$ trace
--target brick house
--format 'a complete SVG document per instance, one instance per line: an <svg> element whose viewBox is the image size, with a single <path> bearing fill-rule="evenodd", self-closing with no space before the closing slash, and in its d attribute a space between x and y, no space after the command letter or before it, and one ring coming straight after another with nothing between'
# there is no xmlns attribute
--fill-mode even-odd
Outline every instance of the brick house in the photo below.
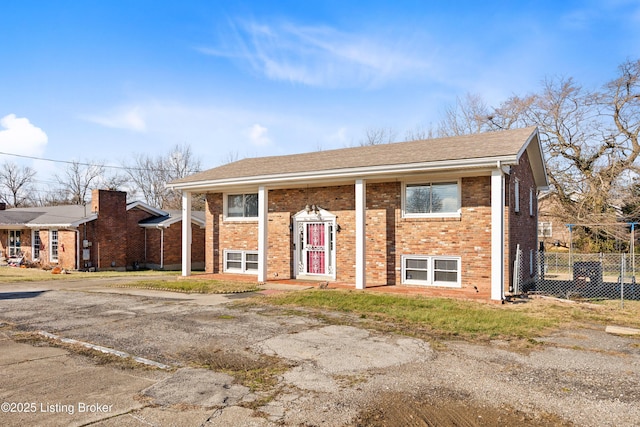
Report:
<svg viewBox="0 0 640 427"><path fill-rule="evenodd" d="M538 227L538 238L540 242L544 244L545 250L568 250L570 243L570 233L567 224L566 215L561 205L558 201L555 193L545 192L538 197L539 210Z"/></svg>
<svg viewBox="0 0 640 427"><path fill-rule="evenodd" d="M139 201L127 203L125 192L105 190L93 190L91 204L4 209L0 209L0 250L5 258L22 258L30 262L35 262L44 267L58 267L70 270L122 270L138 268L179 269L181 264L182 215L180 211L162 211ZM190 215L190 221L196 226L192 228L192 258L195 268L204 268L204 212L195 212Z"/></svg>
<svg viewBox="0 0 640 427"><path fill-rule="evenodd" d="M183 191L183 216L190 211L191 192L206 193L205 271L209 273L242 273L257 276L258 281L290 279L302 279L353 283L357 290L373 285L420 286L428 294L453 294L501 301L510 288L517 246L523 251L524 271L534 273L532 252L537 248L537 193L548 184L537 127L525 129L280 156L244 159L171 182L167 186ZM182 275L190 275L189 242L183 238Z"/></svg>

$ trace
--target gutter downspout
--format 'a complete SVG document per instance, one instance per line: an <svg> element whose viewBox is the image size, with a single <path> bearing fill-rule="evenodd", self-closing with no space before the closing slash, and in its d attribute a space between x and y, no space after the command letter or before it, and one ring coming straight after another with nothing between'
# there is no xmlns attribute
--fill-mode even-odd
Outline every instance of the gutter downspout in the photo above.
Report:
<svg viewBox="0 0 640 427"><path fill-rule="evenodd" d="M160 246L160 269L163 270L164 268L164 228L161 226L157 226L161 233Z"/></svg>
<svg viewBox="0 0 640 427"><path fill-rule="evenodd" d="M80 261L80 253L81 249L80 240L80 230L76 228L74 231L75 231L76 237L76 264L75 269L79 271Z"/></svg>

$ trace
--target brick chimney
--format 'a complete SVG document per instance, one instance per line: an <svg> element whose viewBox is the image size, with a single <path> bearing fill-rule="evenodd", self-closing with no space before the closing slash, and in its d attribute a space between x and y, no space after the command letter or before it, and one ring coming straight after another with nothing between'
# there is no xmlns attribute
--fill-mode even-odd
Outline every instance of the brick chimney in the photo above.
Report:
<svg viewBox="0 0 640 427"><path fill-rule="evenodd" d="M97 236L93 246L95 254L98 257L97 264L98 268L107 269L114 268L118 269L125 268L126 264L127 234L126 229L126 192L107 190L92 190L91 212L99 214L96 223L96 228Z"/></svg>

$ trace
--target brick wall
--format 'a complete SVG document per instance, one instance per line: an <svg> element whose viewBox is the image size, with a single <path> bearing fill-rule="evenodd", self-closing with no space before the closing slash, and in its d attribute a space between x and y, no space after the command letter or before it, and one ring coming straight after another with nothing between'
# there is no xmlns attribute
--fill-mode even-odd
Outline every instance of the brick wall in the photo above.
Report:
<svg viewBox="0 0 640 427"><path fill-rule="evenodd" d="M490 177L462 178L462 213L460 218L402 218L401 205L402 184L398 182L373 183L367 184L366 243L366 271L368 285L401 283L401 256L405 254L460 256L461 260L462 289L456 292L475 296L490 297L491 216L490 197ZM336 268L338 281L353 282L355 278L355 190L353 185L340 186L308 188L285 190L270 190L268 197L268 254L269 260L267 275L268 279L293 277L293 240L291 234L292 216L308 205L315 204L334 214L341 229L336 238ZM257 221L245 222L224 222L222 194L207 194L206 272L223 272L222 254L225 249L236 249L257 250Z"/></svg>
<svg viewBox="0 0 640 427"><path fill-rule="evenodd" d="M126 211L126 237L127 241L126 264L126 268L132 268L135 262L142 264L145 262L145 230L138 225L140 221L155 216L140 208L135 207Z"/></svg>
<svg viewBox="0 0 640 427"><path fill-rule="evenodd" d="M149 228L146 229L147 255L145 262L149 267L158 268L162 268L166 270L180 270L182 263L182 221L175 223L164 229L164 237L161 229ZM192 224L192 235L191 258L193 269L204 269L205 253L204 241L205 235L205 230L199 226ZM162 252L162 245L164 245L164 249Z"/></svg>
<svg viewBox="0 0 640 427"><path fill-rule="evenodd" d="M98 217L95 221L96 233L96 239L93 243L92 249L96 262L95 264L98 269L105 270L113 269L122 270L126 268L127 264L127 246L126 203L126 193L118 191L97 190L93 190L92 195L92 212L98 212Z"/></svg>
<svg viewBox="0 0 640 427"><path fill-rule="evenodd" d="M507 219L504 224L508 224L506 249L509 262L506 263L505 272L508 276L506 281L510 287L513 283L513 263L516 257L517 244L519 244L522 251L522 263L525 281L530 278L530 253L537 250L537 217L538 213L537 190L528 156L525 151L518 165L512 166L511 171L506 180L508 190L506 200L508 204ZM519 184L519 212L515 211L516 202L515 186L516 180ZM530 191L533 191L532 204L530 204ZM535 258L534 256L533 271L535 275Z"/></svg>

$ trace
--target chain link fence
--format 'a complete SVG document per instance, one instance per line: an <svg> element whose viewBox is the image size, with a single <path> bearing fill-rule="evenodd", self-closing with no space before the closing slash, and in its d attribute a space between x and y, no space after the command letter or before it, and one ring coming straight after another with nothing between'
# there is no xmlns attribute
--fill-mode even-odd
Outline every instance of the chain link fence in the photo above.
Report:
<svg viewBox="0 0 640 427"><path fill-rule="evenodd" d="M542 294L571 299L601 299L640 300L640 284L636 283L636 276L640 269L636 262L640 262L640 256L637 261L634 253L600 253L596 254L574 253L537 252L536 256L537 273L534 278L522 283L522 265L516 262L514 273L514 284L520 279L519 288L521 292Z"/></svg>

